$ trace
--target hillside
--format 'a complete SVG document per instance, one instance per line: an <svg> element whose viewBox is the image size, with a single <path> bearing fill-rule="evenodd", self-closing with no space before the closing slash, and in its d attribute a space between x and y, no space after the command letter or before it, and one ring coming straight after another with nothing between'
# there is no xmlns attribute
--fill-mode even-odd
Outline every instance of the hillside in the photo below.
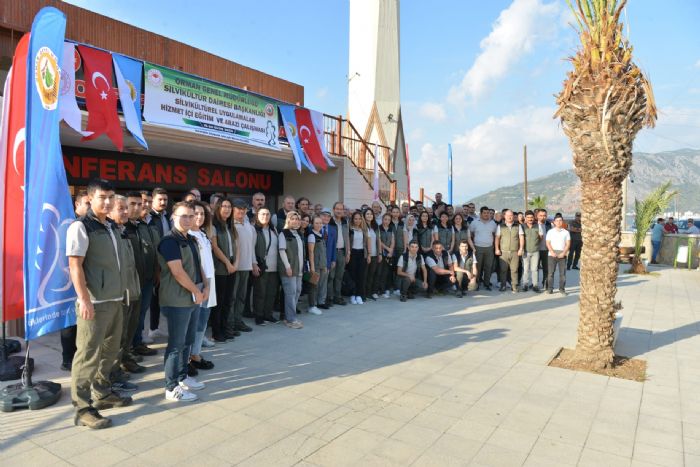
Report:
<svg viewBox="0 0 700 467"><path fill-rule="evenodd" d="M674 188L680 192L677 204L677 210L683 212L688 210L696 212L700 211L700 150L683 149L674 151L655 153L634 153L634 157L628 199L631 207L635 198L641 199L654 188L664 181L671 180ZM572 169L529 181L529 198L540 195L547 196L547 208L551 211L559 211L569 215L579 209L580 197L580 182ZM477 206L485 205L499 209L506 207L512 207L518 210L522 209L523 184L502 187L472 199Z"/></svg>

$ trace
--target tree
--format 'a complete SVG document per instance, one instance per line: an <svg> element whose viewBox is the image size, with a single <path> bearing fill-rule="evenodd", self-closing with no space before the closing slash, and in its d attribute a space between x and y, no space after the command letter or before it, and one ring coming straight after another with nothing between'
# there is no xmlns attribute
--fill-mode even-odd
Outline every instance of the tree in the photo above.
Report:
<svg viewBox="0 0 700 467"><path fill-rule="evenodd" d="M651 86L636 64L632 63L632 47L623 35L623 26L619 19L627 0L574 0L574 4L567 0L577 20L580 46L575 55L569 59L574 67L567 75L557 99L558 110L554 116L561 119L563 129L570 142L575 171L581 182L581 200L583 248L580 281L580 311L575 360L594 368L607 368L613 362L613 325L616 311L622 305L615 302L618 269L617 260L621 232L622 184L631 167L633 140L643 126L653 127L658 116Z"/></svg>
<svg viewBox="0 0 700 467"><path fill-rule="evenodd" d="M528 204L530 208L537 209L546 209L546 207L547 197L543 195L539 195L530 200Z"/></svg>
<svg viewBox="0 0 700 467"><path fill-rule="evenodd" d="M649 226L654 225L656 217L668 207L672 198L679 193L675 190L671 192L668 191L671 185L670 181L659 186L653 191L642 201L635 199L635 221L636 225L635 240L635 251L630 270L630 272L638 274L643 274L647 272L643 262L641 260L641 251Z"/></svg>

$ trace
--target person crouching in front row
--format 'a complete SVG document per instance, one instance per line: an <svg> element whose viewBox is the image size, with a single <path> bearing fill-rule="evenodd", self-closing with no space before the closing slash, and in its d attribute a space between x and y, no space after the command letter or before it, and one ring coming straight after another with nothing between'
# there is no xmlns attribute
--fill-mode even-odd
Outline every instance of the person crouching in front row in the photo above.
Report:
<svg viewBox="0 0 700 467"><path fill-rule="evenodd" d="M181 202L174 205L172 215L173 229L161 239L158 249L158 259L161 271L160 288L160 298L161 314L166 318L168 326L168 342L164 357L165 387L166 400L187 402L199 399L192 391L203 389L206 385L187 375L191 348L194 342L197 329L199 309L202 303L207 301L210 288L206 275L202 268L198 245L196 239L188 233L194 221L194 209L190 203Z"/></svg>
<svg viewBox="0 0 700 467"><path fill-rule="evenodd" d="M449 255L439 240L433 241L431 251L426 254L425 262L428 269L428 282L429 286L427 292L426 298L432 298L432 294L438 289L442 292L448 291L456 281L454 269L454 265Z"/></svg>
<svg viewBox="0 0 700 467"><path fill-rule="evenodd" d="M428 276L424 261L422 256L419 252L419 242L416 240L411 240L407 251L400 256L397 262L397 276L399 280L400 288L400 301L404 302L408 299L414 299L418 286L417 274L419 270L422 278L421 287L423 290L427 290L428 284Z"/></svg>
<svg viewBox="0 0 700 467"><path fill-rule="evenodd" d="M456 296L461 298L469 290L476 290L477 284L476 278L477 271L475 255L469 252L469 242L465 239L460 242L457 253L453 257L453 262L456 279L457 291Z"/></svg>

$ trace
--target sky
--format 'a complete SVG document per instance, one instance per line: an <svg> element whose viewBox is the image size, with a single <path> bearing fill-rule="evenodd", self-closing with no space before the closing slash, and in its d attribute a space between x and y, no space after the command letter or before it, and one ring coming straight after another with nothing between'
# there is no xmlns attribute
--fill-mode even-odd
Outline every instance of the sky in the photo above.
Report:
<svg viewBox="0 0 700 467"><path fill-rule="evenodd" d="M400 4L401 103L404 129L409 147L412 196L416 196L421 185L430 196L437 191L445 192L447 185L447 144L452 143L455 204L502 186L518 183L523 179L522 146L527 145L529 179L572 168L571 151L557 120L553 119L555 100L570 65L566 59L575 53L578 37L571 24L573 16L564 0L444 0L436 2L405 0ZM305 86L305 106L333 115L346 114L347 100L349 0L269 0L263 3L235 0L212 0L197 4L180 0L69 0L74 4ZM652 83L660 116L655 129L642 129L635 142L634 151L655 152L686 148L700 149L700 27L700 3L696 0L630 0L623 16L636 61Z"/></svg>

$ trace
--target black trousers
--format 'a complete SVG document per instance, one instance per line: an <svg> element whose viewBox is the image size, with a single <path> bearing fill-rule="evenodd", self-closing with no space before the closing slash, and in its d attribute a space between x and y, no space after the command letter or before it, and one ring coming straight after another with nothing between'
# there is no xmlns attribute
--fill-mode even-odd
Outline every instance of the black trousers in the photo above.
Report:
<svg viewBox="0 0 700 467"><path fill-rule="evenodd" d="M159 300L159 285L155 285L154 288L149 309L150 323L150 330L155 330L159 328L160 311Z"/></svg>
<svg viewBox="0 0 700 467"><path fill-rule="evenodd" d="M539 265L543 272L542 277L542 288L547 287L548 281L548 260L549 250L539 250ZM533 285L535 282L533 279Z"/></svg>
<svg viewBox="0 0 700 467"><path fill-rule="evenodd" d="M449 279L450 275L444 275L436 274L431 267L428 271L428 291L432 293L436 291L436 289L447 290L452 285Z"/></svg>
<svg viewBox="0 0 700 467"><path fill-rule="evenodd" d="M213 338L223 338L225 333L226 325L229 316L232 312L233 304L233 295L235 280L235 274L229 274L225 275L215 275L217 302L217 306L212 309L210 317Z"/></svg>
<svg viewBox="0 0 700 467"><path fill-rule="evenodd" d="M567 269L569 269L573 266L578 268L578 263L580 259L582 247L582 240L571 240L571 245L567 260Z"/></svg>
<svg viewBox="0 0 700 467"><path fill-rule="evenodd" d="M378 260L379 256L372 257L370 262L367 266L365 278L364 294L363 298L370 296L378 291L378 276L379 264Z"/></svg>
<svg viewBox="0 0 700 467"><path fill-rule="evenodd" d="M400 292L401 296L414 295L417 291L421 290L422 279L416 278L415 282L411 282L410 278L403 276L397 276L400 286Z"/></svg>
<svg viewBox="0 0 700 467"><path fill-rule="evenodd" d="M365 278L367 266L366 259L364 256L364 249L353 249L351 251L350 262L348 266L349 272L354 284L354 291L353 295L363 297L365 293L364 287L365 283Z"/></svg>
<svg viewBox="0 0 700 467"><path fill-rule="evenodd" d="M63 329L60 332L60 338L62 349L62 364L72 364L73 358L75 354L77 349L76 344L77 330L77 326L73 325Z"/></svg>

